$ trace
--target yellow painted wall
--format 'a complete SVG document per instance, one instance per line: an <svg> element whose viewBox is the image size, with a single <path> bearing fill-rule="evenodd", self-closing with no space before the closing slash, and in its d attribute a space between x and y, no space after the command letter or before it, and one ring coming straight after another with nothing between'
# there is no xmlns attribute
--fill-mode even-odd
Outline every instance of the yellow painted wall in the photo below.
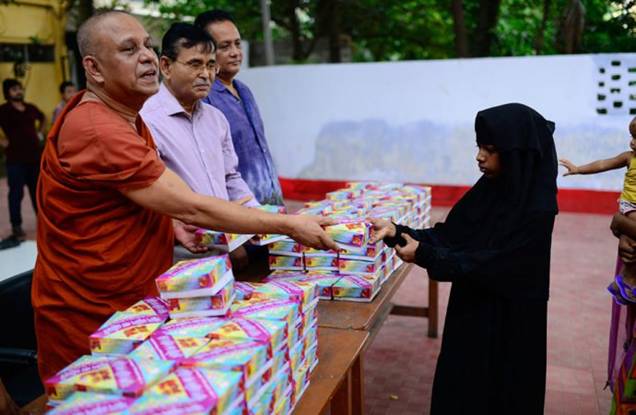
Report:
<svg viewBox="0 0 636 415"><path fill-rule="evenodd" d="M46 114L49 122L54 108L60 100L58 86L64 79L68 79L68 64L62 65L62 60L67 54L64 38L66 19L64 2L57 0L17 0L13 3L0 5L0 43L18 43L31 44L33 38L37 38L40 44L55 45L55 60L51 62L41 62L29 63L26 75L21 79L26 89L26 101L35 104ZM9 62L0 62L0 81L8 77L14 77L13 64ZM4 101L1 93L0 101Z"/></svg>

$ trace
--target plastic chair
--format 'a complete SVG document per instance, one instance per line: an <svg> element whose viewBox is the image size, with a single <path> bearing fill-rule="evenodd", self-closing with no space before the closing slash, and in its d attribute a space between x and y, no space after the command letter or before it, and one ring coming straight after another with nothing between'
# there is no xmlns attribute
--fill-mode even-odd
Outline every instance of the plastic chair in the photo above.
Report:
<svg viewBox="0 0 636 415"><path fill-rule="evenodd" d="M23 406L44 393L37 369L37 346L35 334L33 309L31 302L31 284L33 274L32 270L17 275L0 282L0 316L11 321L9 330L9 324L5 325L6 335L0 337L0 376L7 390L17 405Z"/></svg>

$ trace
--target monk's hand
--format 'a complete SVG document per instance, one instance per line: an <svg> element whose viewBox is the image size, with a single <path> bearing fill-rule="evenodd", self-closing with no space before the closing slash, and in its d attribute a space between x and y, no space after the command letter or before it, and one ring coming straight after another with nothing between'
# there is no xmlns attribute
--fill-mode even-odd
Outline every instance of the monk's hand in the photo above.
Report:
<svg viewBox="0 0 636 415"><path fill-rule="evenodd" d="M410 263L415 262L416 256L416 251L419 246L419 241L415 240L408 234L403 233L400 235L406 242L406 246L395 245L396 255L404 261Z"/></svg>
<svg viewBox="0 0 636 415"><path fill-rule="evenodd" d="M366 219L372 224L372 236L369 242L372 244L387 237L392 238L396 236L396 228L394 224L390 221L385 219L373 218Z"/></svg>
<svg viewBox="0 0 636 415"><path fill-rule="evenodd" d="M195 233L197 230L199 228L193 225L184 224L183 222L173 219L173 223L175 238L180 244L193 253L201 253L205 252L210 249L206 246L199 245Z"/></svg>
<svg viewBox="0 0 636 415"><path fill-rule="evenodd" d="M240 205L244 205L253 199L253 197L251 196L246 196L236 200L233 200L230 202L236 204Z"/></svg>
<svg viewBox="0 0 636 415"><path fill-rule="evenodd" d="M286 215L287 219L287 224L289 228L287 235L296 241L303 245L314 248L324 250L339 250L334 241L324 231L323 226L332 225L336 223L333 219L321 216L303 215Z"/></svg>
<svg viewBox="0 0 636 415"><path fill-rule="evenodd" d="M624 264L630 264L636 262L636 242L627 236L625 235L619 235L619 256Z"/></svg>

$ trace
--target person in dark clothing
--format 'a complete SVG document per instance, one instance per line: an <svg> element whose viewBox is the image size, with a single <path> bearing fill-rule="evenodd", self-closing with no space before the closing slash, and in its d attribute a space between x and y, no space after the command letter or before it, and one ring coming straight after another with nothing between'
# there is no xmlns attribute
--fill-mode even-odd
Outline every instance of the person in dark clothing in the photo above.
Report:
<svg viewBox="0 0 636 415"><path fill-rule="evenodd" d="M554 125L534 110L522 104L506 104L478 112L475 122L476 138L479 149L477 160L483 175L450 211L445 222L424 230L415 230L386 221L372 219L375 240L384 239L402 259L426 268L431 279L452 283L441 349L434 380L431 407L431 414L543 414L546 367L547 311L552 231L558 209L556 195L557 160L553 137Z"/></svg>
<svg viewBox="0 0 636 415"><path fill-rule="evenodd" d="M6 102L0 106L0 126L6 138L0 140L0 145L5 148L6 168L9 191L8 197L9 201L10 219L12 227L12 235L8 238L9 242L23 239L25 234L22 228L21 203L24 195L24 186L26 185L29 191L33 207L37 214L35 194L39 172L40 154L38 133L44 134L45 124L45 115L34 105L24 102L24 90L20 82L14 79L5 79L2 84L3 92Z"/></svg>

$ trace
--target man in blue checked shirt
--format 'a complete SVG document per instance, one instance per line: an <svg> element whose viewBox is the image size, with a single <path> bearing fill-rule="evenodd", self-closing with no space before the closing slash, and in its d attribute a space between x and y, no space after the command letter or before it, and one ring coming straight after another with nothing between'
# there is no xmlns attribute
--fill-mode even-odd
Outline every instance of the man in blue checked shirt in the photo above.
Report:
<svg viewBox="0 0 636 415"><path fill-rule="evenodd" d="M230 14L220 10L212 10L199 14L194 23L208 32L213 38L216 44L216 61L220 70L209 94L203 101L219 109L225 116L229 122L235 151L239 159L238 170L260 204L283 205L282 193L272 158L265 136L263 122L253 95L246 85L235 78L240 70L243 57L240 34Z"/></svg>

